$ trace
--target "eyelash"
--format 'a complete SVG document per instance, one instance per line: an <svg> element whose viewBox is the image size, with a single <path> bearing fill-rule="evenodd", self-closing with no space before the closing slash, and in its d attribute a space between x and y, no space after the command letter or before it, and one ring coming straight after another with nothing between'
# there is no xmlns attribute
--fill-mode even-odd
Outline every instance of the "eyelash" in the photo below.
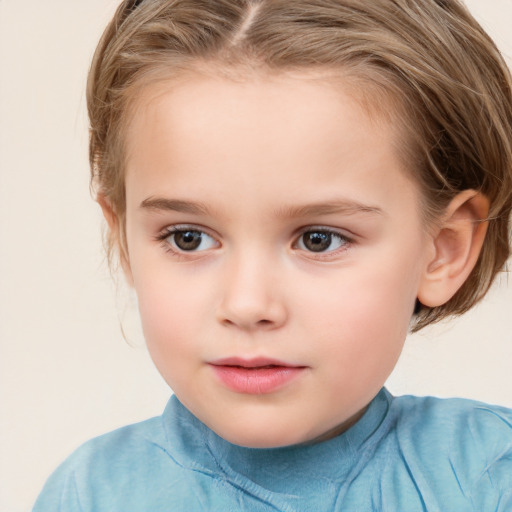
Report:
<svg viewBox="0 0 512 512"><path fill-rule="evenodd" d="M339 231L325 227L316 227L314 226L305 228L299 233L292 244L292 248L308 254L308 257L314 257L320 259L328 258L347 250L354 242L353 238ZM182 257L197 253L201 253L211 248L211 247L197 251L197 247L190 250L182 249L176 246L176 242L168 240L178 234L193 233L198 233L201 237L198 248L203 242L203 234L215 241L215 237L207 233L202 227L186 225L179 225L175 226L167 227L154 238L161 243L165 250L173 255ZM303 238L307 234L314 234L321 235L317 243L322 244L322 237L328 242L329 246L333 244L333 239L338 240L339 247L331 250L322 250L316 251L307 248ZM218 247L220 243L216 242Z"/></svg>
<svg viewBox="0 0 512 512"><path fill-rule="evenodd" d="M181 249L172 245L174 243L168 240L169 238L174 237L179 234L192 233L199 233L203 239L203 234L215 241L215 237L209 234L201 227L185 225L176 225L178 226L167 227L159 234L155 237L157 241L160 241L165 250L173 255L182 256L189 254L200 253L204 251L189 250ZM204 241L200 240L199 245ZM174 244L176 244L175 240Z"/></svg>
<svg viewBox="0 0 512 512"><path fill-rule="evenodd" d="M305 252L309 258L313 257L317 259L326 259L337 255L345 251L354 243L354 239L341 232L340 231L325 227L315 226L304 228L301 232L300 232L292 247ZM320 234L324 236L328 236L329 245L333 244L333 239L337 239L339 244L337 248L325 251L317 251L300 248L299 244L305 245L303 237L308 234Z"/></svg>

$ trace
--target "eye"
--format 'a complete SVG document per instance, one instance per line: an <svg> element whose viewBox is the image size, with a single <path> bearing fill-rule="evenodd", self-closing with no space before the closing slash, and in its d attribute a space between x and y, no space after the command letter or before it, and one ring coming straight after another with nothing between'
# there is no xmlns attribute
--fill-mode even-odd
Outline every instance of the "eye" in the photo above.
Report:
<svg viewBox="0 0 512 512"><path fill-rule="evenodd" d="M218 246L218 242L212 237L201 230L189 228L173 228L167 230L167 233L161 238L164 240L175 250L185 252L193 252L204 251Z"/></svg>
<svg viewBox="0 0 512 512"><path fill-rule="evenodd" d="M328 229L312 229L302 233L296 243L296 248L303 250L316 253L333 252L341 248L350 243L350 240L346 237L339 233Z"/></svg>

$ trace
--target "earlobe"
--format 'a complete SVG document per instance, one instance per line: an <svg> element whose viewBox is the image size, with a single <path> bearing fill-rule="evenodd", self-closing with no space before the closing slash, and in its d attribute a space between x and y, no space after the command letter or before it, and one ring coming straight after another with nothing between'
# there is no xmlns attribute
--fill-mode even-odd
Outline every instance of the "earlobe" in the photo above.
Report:
<svg viewBox="0 0 512 512"><path fill-rule="evenodd" d="M108 225L110 232L110 240L117 246L119 253L120 263L127 281L130 286L133 286L133 281L126 244L125 244L124 239L121 235L123 227L117 215L112 207L111 203L107 196L99 192L97 196L97 201L101 208L104 217Z"/></svg>
<svg viewBox="0 0 512 512"><path fill-rule="evenodd" d="M489 211L489 203L486 197L482 194L473 190L467 190L458 194L449 204L432 239L432 256L426 263L418 293L418 300L424 305L430 307L440 306L452 298L469 276L477 261L484 241L488 223L486 219Z"/></svg>

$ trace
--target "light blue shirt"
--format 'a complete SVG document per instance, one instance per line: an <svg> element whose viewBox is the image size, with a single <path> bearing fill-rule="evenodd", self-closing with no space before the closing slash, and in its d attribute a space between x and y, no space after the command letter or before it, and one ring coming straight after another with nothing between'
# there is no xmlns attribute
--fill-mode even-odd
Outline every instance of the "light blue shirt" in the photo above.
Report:
<svg viewBox="0 0 512 512"><path fill-rule="evenodd" d="M226 442L197 420L173 395L162 416L120 429L90 441L73 453L51 476L37 501L33 512L164 512L172 511L195 512L332 511L355 512L512 512L512 410L468 400L425 398L407 396L395 398L384 388L375 398L362 418L346 432L333 439L316 444L267 449L243 448Z"/></svg>

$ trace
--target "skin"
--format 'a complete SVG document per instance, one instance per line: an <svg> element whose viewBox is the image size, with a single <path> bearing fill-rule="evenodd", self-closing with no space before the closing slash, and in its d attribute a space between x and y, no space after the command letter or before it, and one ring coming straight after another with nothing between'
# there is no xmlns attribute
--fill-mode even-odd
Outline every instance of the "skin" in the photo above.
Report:
<svg viewBox="0 0 512 512"><path fill-rule="evenodd" d="M420 213L420 192L397 156L397 134L386 122L373 119L341 85L286 75L237 82L213 76L196 75L183 82L145 89L127 135L126 205L127 277L135 288L148 349L157 368L183 404L215 432L232 443L254 447L272 447L325 440L344 431L360 417L394 368L405 340L416 299L436 250ZM237 393L223 384L212 369L211 361L233 356L245 358L266 357L303 367L298 376L274 392L259 394ZM195 250L181 250L170 230L177 227L203 232L201 245ZM325 237L327 229L335 232L326 250L313 252L304 243L312 231Z"/></svg>

